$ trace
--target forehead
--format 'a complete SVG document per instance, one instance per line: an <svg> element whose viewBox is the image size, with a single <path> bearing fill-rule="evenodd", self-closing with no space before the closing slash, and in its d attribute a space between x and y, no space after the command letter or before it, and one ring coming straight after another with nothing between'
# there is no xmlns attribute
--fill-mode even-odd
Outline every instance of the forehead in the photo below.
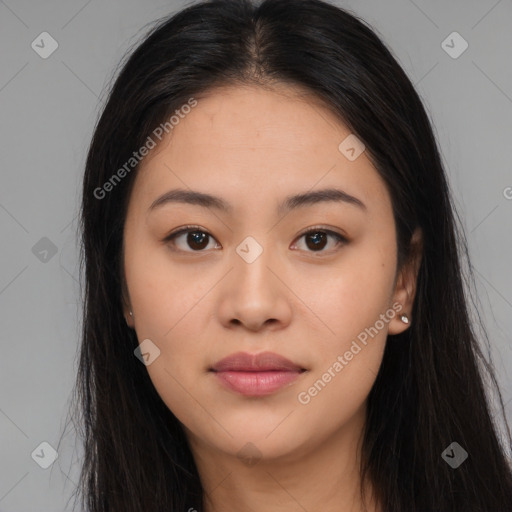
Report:
<svg viewBox="0 0 512 512"><path fill-rule="evenodd" d="M350 133L343 123L322 104L320 99L304 91L286 86L281 86L273 90L252 86L231 86L213 90L203 97L199 98L197 107L180 122L180 130L173 130L172 137L178 145L186 138L190 146L215 146L219 144L224 148L235 152L237 148L247 151L265 147L273 151L298 155L302 153L317 154L329 148L337 150L339 138Z"/></svg>
<svg viewBox="0 0 512 512"><path fill-rule="evenodd" d="M346 125L314 96L301 90L285 87L275 90L269 90L259 87L231 87L214 89L204 96L198 96L196 106L180 117L179 121L142 163L137 176L138 190L152 200L168 188L188 188L205 191L224 197L231 203L236 203L236 196L249 200L257 194L276 198L293 193L303 192L314 188L341 187L348 193L360 198L365 204L371 200L389 200L384 184L364 151L353 161L349 160L338 146L352 134Z"/></svg>

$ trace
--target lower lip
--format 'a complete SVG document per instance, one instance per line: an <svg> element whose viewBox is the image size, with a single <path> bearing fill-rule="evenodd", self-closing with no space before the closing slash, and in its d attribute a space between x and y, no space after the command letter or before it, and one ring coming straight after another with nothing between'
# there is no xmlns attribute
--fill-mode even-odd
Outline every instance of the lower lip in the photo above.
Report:
<svg viewBox="0 0 512 512"><path fill-rule="evenodd" d="M291 383L300 376L302 372L288 371L271 371L255 372L233 371L213 372L229 389L247 396L261 396L268 395Z"/></svg>

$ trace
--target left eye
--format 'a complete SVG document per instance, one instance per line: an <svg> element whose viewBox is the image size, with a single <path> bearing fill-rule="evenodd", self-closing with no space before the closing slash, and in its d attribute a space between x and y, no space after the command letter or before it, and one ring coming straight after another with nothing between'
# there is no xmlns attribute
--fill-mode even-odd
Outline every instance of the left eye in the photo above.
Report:
<svg viewBox="0 0 512 512"><path fill-rule="evenodd" d="M164 242L172 242L172 246L176 246L179 239L182 235L187 235L185 242L192 251L181 248L176 249L185 252L202 252L208 245L210 239L215 240L211 234L197 227L186 227L174 233L172 233L164 239ZM348 242L345 237L331 230L315 228L303 233L297 240L305 238L307 247L312 250L307 252L328 252L323 250L327 244L328 239L332 238L336 240L336 246Z"/></svg>
<svg viewBox="0 0 512 512"><path fill-rule="evenodd" d="M339 246L341 244L347 243L348 241L345 237L331 230L318 228L314 228L302 234L299 238L299 240L304 237L306 241L306 245L309 249L313 248L313 252L329 252L327 251L323 251L328 239L331 238L335 239L337 242L335 246Z"/></svg>

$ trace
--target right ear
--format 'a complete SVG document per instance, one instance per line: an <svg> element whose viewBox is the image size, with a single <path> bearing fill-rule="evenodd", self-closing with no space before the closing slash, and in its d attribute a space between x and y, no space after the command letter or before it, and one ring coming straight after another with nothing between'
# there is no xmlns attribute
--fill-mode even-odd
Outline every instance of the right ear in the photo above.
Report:
<svg viewBox="0 0 512 512"><path fill-rule="evenodd" d="M129 313L132 312L133 314L131 303L127 289L126 283L123 276L122 285L122 295L121 299L123 312L126 322L129 327L133 329L134 327L133 315Z"/></svg>

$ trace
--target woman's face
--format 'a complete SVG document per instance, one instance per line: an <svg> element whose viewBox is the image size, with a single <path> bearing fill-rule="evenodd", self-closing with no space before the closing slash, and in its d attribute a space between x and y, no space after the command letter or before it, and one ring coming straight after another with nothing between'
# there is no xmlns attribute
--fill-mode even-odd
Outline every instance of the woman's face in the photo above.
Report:
<svg viewBox="0 0 512 512"><path fill-rule="evenodd" d="M412 299L396 277L396 235L389 192L364 151L350 136L350 131L332 114L309 98L293 96L294 90L287 88L274 93L255 87L217 89L192 108L183 109L162 144L142 161L130 200L124 232L124 260L128 297L125 313L128 323L134 328L148 363L146 368L159 395L183 425L193 447L203 446L226 455L240 456L249 448L263 458L300 455L351 429L362 428L366 398L376 378L388 334L397 334L408 327L399 319L397 301L409 315ZM236 352L255 354L267 351L282 355L306 372L278 373L287 383L275 390L264 386L264 377L237 372L212 372L211 367L220 360ZM175 189L212 195L219 199L207 205L158 199ZM228 387L224 379L253 383L243 392ZM192 231L166 240L167 236L191 224ZM310 198L306 196L327 189L341 191ZM292 196L305 194L305 200L289 200Z"/></svg>

